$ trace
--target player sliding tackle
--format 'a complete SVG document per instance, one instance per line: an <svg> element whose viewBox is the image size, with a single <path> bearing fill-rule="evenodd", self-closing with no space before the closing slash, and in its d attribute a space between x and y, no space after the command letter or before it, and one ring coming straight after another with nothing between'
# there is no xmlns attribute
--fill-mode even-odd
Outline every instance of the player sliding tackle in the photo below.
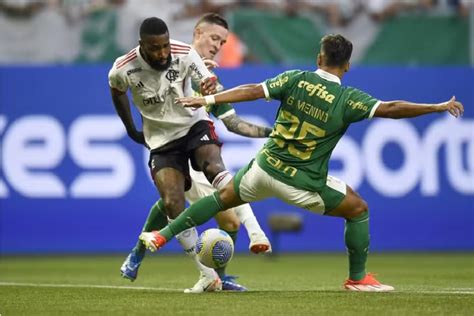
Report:
<svg viewBox="0 0 474 316"><path fill-rule="evenodd" d="M344 237L349 259L349 276L343 286L349 291L392 291L394 287L382 284L371 274L366 272L366 264L369 246L369 213L367 203L349 186L342 181L328 174L328 164L332 151L349 126L355 122L376 117L399 119L414 117L431 113L447 111L456 118L463 114L463 106L452 97L449 101L436 104L421 104L404 101L380 101L357 89L341 85L341 79L349 69L352 43L340 35L329 35L322 38L320 51L317 57L318 68L315 72L294 70L285 72L260 84L243 85L211 96L192 98L178 98L177 102L187 107L198 107L204 104L216 104L254 100L263 98L279 100L281 104L269 139L254 159L237 173L233 180L217 192L196 202L166 227L161 230L142 234L140 238L150 250L157 250L174 236L187 228L205 223L219 211L245 203L276 197L287 203L324 215L345 218L345 230Z"/></svg>

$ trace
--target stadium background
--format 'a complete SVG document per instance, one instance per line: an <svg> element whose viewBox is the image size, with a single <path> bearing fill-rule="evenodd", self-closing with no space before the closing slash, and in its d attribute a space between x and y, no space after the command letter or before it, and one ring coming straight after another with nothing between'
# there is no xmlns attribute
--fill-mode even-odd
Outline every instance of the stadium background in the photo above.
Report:
<svg viewBox="0 0 474 316"><path fill-rule="evenodd" d="M330 32L341 32L353 40L355 47L352 69L344 80L345 84L358 87L383 100L404 99L420 102L440 102L455 96L465 104L466 111L463 119L455 120L443 114L409 120L361 122L351 127L333 155L330 171L357 189L368 202L371 210L372 251L435 251L474 250L474 111L471 106L474 102L474 27L471 1L353 1L288 1L257 2L209 1L194 2L130 1L2 1L0 7L0 56L0 254L105 253L126 253L133 245L151 205L159 197L148 176L146 151L130 141L114 111L108 91L107 72L115 58L135 45L137 28L142 19L152 14L164 18L168 23L172 38L189 42L197 15L211 10L220 11L228 17L236 40L229 44L232 52L223 54L218 74L226 87L263 80L290 68L314 69L313 61L320 35ZM297 213L303 220L303 229L296 233L283 233L279 239L279 250L289 252L344 251L342 220L311 215L274 200L252 204L263 228L270 233L268 219L272 214ZM227 167L234 172L251 158L264 141L244 138L226 132L222 124L217 123L218 132L224 143L223 154ZM236 105L239 114L259 123L272 123L278 103L254 102ZM246 235L242 230L236 250L243 252L248 248ZM179 248L174 241L165 251L178 252Z"/></svg>

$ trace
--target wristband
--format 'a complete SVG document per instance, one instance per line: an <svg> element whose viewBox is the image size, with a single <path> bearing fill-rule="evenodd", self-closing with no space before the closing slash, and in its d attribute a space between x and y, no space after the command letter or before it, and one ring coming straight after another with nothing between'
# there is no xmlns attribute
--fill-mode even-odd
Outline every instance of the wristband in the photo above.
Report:
<svg viewBox="0 0 474 316"><path fill-rule="evenodd" d="M206 105L213 105L217 102L215 102L215 98L214 95L209 95L204 97L205 99Z"/></svg>

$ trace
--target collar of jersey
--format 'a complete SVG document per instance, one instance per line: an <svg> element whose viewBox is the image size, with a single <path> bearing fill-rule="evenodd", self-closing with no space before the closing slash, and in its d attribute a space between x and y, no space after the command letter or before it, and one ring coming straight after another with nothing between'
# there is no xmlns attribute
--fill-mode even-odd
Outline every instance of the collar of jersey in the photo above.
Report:
<svg viewBox="0 0 474 316"><path fill-rule="evenodd" d="M341 81L340 78L332 74L321 69L317 69L315 73L321 77L322 78L329 81L337 83L340 85L341 85Z"/></svg>

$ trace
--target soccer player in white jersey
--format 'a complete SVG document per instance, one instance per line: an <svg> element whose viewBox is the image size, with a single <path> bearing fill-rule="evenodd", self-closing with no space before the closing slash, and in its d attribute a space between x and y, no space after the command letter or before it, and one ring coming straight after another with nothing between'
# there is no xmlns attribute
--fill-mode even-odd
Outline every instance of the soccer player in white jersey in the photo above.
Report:
<svg viewBox="0 0 474 316"><path fill-rule="evenodd" d="M142 25L140 32L140 46L118 59L109 74L109 78L114 104L127 129L129 136L138 143L144 143L145 136L151 137L161 135L165 132L183 127L180 109L175 109L170 101L175 93L190 95L192 85L199 86L199 79L210 74L202 68L201 59L197 60L194 49L186 44L171 40L170 55L163 53L155 60L146 57L146 41L151 22L156 27L157 21L162 26L161 33L166 25L160 19L146 19ZM191 148L209 144L219 144L212 128L194 140L190 132L180 141L172 142L180 136L170 136L165 144L150 144L147 138L146 145L152 148L150 162L155 182L162 198L151 208L149 216L144 227L145 231L160 228L167 224L169 213L166 203L166 179L156 176L162 168L176 169L183 174L187 190L189 186L189 172L195 173L195 171L184 166L184 159L175 163L176 158L188 157L195 160L190 154ZM194 247L198 235L194 228L182 233L178 238L186 253L192 257L201 274L200 278L193 288L186 290L188 292L200 292L220 289L220 283L213 270L205 267L195 258ZM270 244L247 204L237 212L242 222L246 225L251 241L250 249L254 252L261 252L270 250ZM254 137L268 136L270 129L245 122L236 116L234 111L228 111L225 116L226 126L243 135ZM138 243L121 267L122 275L133 281L136 277L146 249ZM134 101L144 118L144 133L137 131L132 120L128 100L119 99L129 87L132 91ZM216 218L221 228L236 236L240 221L231 210ZM200 38L199 50L203 57L213 58L225 39L227 33L218 35L219 45L215 46L204 43L207 38L202 37L202 29L196 28ZM201 185L193 183L192 190L187 192L187 200L192 201L212 192L209 183L213 174L204 176L205 181L200 180ZM225 279L225 271L219 271L223 277L223 288L231 290L245 290L245 288L233 282L231 278ZM224 171L218 174L221 185L230 178L228 173ZM156 128L147 132L146 119L150 117ZM152 77L151 82L146 81L148 73L157 78L161 71L161 82ZM180 80L179 70L184 70L184 80ZM199 113L198 120L210 118ZM154 91L164 93L163 95L151 96ZM144 99L140 94L140 90L146 90ZM159 121L160 117L167 117L167 122ZM195 128L194 121L190 121L189 127ZM196 113L184 113L186 118ZM190 143L191 147L185 147L184 141ZM186 70L186 58L190 69ZM186 91L179 92L180 86ZM200 24L208 24L203 19ZM204 165L208 163L204 156ZM158 115L152 115L158 110ZM178 120L179 124L172 124ZM203 186L206 181L208 186ZM215 31L212 36L216 37ZM177 69L173 69L175 64Z"/></svg>

